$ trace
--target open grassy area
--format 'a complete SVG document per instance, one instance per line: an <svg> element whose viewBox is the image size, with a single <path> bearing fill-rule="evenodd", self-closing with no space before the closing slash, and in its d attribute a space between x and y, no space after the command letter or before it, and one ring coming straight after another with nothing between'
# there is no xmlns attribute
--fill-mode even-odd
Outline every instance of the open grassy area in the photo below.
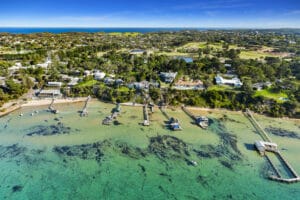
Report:
<svg viewBox="0 0 300 200"><path fill-rule="evenodd" d="M133 32L127 32L123 33L119 32L111 32L113 33L109 33L109 35L114 36L120 36L135 37L137 36L141 33Z"/></svg>
<svg viewBox="0 0 300 200"><path fill-rule="evenodd" d="M264 59L266 57L275 57L274 55L270 53L266 53L257 51L241 51L240 56L241 59Z"/></svg>
<svg viewBox="0 0 300 200"><path fill-rule="evenodd" d="M209 44L207 45L207 42L193 42L189 43L181 47L182 48L192 48L196 49L198 48L202 48L202 49L207 47L208 45L208 47L216 49L218 49L218 50L223 48L222 45L222 43L217 43ZM236 49L238 48L237 45L229 45L229 49Z"/></svg>
<svg viewBox="0 0 300 200"><path fill-rule="evenodd" d="M87 80L89 81L79 83L78 86L85 87L92 86L96 84L98 82L95 80Z"/></svg>
<svg viewBox="0 0 300 200"><path fill-rule="evenodd" d="M253 95L256 96L264 96L262 97L273 99L279 102L285 102L281 99L279 98L288 98L287 94L280 92L281 93L277 93L271 90L273 89L270 88L268 89L261 90L259 91L255 91L257 92Z"/></svg>
<svg viewBox="0 0 300 200"><path fill-rule="evenodd" d="M157 52L158 55L174 56L178 56L189 57L193 57L194 55L195 54L187 53L173 52Z"/></svg>
<svg viewBox="0 0 300 200"><path fill-rule="evenodd" d="M236 88L226 85L212 85L214 86L210 86L207 90L209 91L211 90L220 91L226 91L230 90L231 91L236 90Z"/></svg>

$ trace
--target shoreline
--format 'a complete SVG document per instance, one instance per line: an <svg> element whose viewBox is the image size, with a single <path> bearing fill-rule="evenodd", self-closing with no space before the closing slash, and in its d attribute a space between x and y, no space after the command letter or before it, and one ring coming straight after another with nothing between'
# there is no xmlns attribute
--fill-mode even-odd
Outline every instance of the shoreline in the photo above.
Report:
<svg viewBox="0 0 300 200"><path fill-rule="evenodd" d="M13 102L15 103L10 102L9 104L12 104L9 106L4 106L0 109L5 109L5 111L1 112L0 113L0 117L6 116L7 115L11 113L24 107L28 107L43 106L50 105L52 99L40 99L36 100L31 100L23 102ZM85 97L79 97L77 98L58 99L55 99L54 104L54 105L61 104L75 103L87 101Z"/></svg>
<svg viewBox="0 0 300 200"><path fill-rule="evenodd" d="M6 116L7 115L11 113L24 107L45 106L50 104L52 100L51 98L47 99L41 99L31 100L23 102L9 102L6 104L12 104L9 106L3 106L0 109L5 109L5 111L4 112L0 112L0 117ZM212 111L217 112L227 112L242 113L242 111L236 111L230 110L223 108L214 108L198 107L186 106L187 109L199 111L204 111L208 112ZM54 104L54 105L61 104L84 102L86 101L86 97L74 97L76 98L55 99ZM131 102L127 102L123 103L119 103L123 106L134 107L143 107L143 104L137 104L139 103L134 104ZM283 117L279 118L272 117L268 116L266 116L271 118L278 119L291 120L296 121L300 121L300 119L296 118ZM181 109L181 106L166 106L171 109L173 108L177 109ZM95 100L102 102L102 101L101 101L96 98L92 98L93 102ZM264 115L257 113L253 113L256 115L260 115L264 116L266 115ZM155 105L155 107L160 107L156 105ZM103 102L104 103L109 103L107 102Z"/></svg>

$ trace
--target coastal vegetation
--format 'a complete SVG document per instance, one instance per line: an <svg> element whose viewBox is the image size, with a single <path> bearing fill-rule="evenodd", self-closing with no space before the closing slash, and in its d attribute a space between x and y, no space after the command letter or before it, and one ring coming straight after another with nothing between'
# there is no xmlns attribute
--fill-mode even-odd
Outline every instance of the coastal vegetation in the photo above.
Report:
<svg viewBox="0 0 300 200"><path fill-rule="evenodd" d="M170 105L187 105L238 110L249 108L257 112L279 117L283 116L300 117L300 40L298 31L274 30L191 31L140 33L63 33L59 34L43 33L20 35L14 35L6 33L0 33L0 74L1 78L0 99L1 104L20 97L31 89L38 90L44 88L48 82L58 81L64 83L60 89L65 97L87 96L91 95L104 101L117 102L136 101L142 104L144 98L148 93L152 100L158 104L163 102ZM182 90L174 89L174 84L180 79L193 80L201 80L204 86L204 90ZM239 77L243 84L240 88L215 84L215 78L218 74ZM165 83L160 76L160 72L177 72L176 78L170 83ZM93 73L97 71L105 72L106 78L122 81L109 83L103 79L96 80ZM146 81L150 84L147 88L140 88L128 86ZM69 80L78 77L78 83L69 86ZM143 50L137 54L130 53L134 50ZM258 90L254 85L261 85Z"/></svg>

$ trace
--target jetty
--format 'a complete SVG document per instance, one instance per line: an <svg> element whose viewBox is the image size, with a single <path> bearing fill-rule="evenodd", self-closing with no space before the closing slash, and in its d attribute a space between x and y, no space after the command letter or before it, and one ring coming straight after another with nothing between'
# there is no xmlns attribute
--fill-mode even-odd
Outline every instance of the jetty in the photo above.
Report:
<svg viewBox="0 0 300 200"><path fill-rule="evenodd" d="M246 109L246 110L245 114L256 129L259 134L264 141L256 141L254 145L259 152L262 157L265 157L268 162L272 168L274 172L274 175L269 175L269 179L272 180L285 183L293 183L298 182L300 181L300 177L290 164L283 156L279 150L277 144L273 142L272 141L271 139L258 122L254 117L250 109ZM290 174L290 177L286 178L283 177L280 172L267 154L267 152L274 153L284 169Z"/></svg>
<svg viewBox="0 0 300 200"><path fill-rule="evenodd" d="M184 112L195 121L196 124L202 128L205 129L209 126L209 119L207 117L203 116L195 116L188 110L187 110L185 106L183 106L181 107Z"/></svg>
<svg viewBox="0 0 300 200"><path fill-rule="evenodd" d="M58 110L54 108L54 103L55 99L53 97L52 100L48 108L48 110L52 113L57 114L60 112Z"/></svg>
<svg viewBox="0 0 300 200"><path fill-rule="evenodd" d="M143 113L144 119L143 126L149 126L150 124L149 116L148 109L148 104L145 104L143 107Z"/></svg>
<svg viewBox="0 0 300 200"><path fill-rule="evenodd" d="M118 103L115 108L112 109L111 115L106 117L102 122L103 125L110 125L113 121L115 118L116 120L121 111L121 105Z"/></svg>
<svg viewBox="0 0 300 200"><path fill-rule="evenodd" d="M81 117L85 117L89 115L88 114L87 108L88 104L91 99L91 96L88 96L85 102L85 104L82 110L81 112L80 110L80 115Z"/></svg>

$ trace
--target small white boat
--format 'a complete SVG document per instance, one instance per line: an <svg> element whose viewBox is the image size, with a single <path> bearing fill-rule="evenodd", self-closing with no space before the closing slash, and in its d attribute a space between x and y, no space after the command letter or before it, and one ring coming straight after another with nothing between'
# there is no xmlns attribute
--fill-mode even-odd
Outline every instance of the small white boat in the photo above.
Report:
<svg viewBox="0 0 300 200"><path fill-rule="evenodd" d="M194 165L192 166L197 166L199 164L197 162L192 160L191 163Z"/></svg>
<svg viewBox="0 0 300 200"><path fill-rule="evenodd" d="M31 113L31 116L34 116L34 113Z"/></svg>
<svg viewBox="0 0 300 200"><path fill-rule="evenodd" d="M23 113L22 113L18 116L22 117L23 115Z"/></svg>

